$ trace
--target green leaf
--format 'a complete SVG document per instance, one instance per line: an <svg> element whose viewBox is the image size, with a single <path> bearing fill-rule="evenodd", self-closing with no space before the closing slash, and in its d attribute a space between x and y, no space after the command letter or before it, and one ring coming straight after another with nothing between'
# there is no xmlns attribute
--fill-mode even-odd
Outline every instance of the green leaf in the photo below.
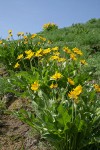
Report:
<svg viewBox="0 0 100 150"><path fill-rule="evenodd" d="M43 140L44 139L49 139L47 140L54 143L55 142L60 142L62 140L61 137L60 138L57 134L49 133L45 133L43 134L42 135Z"/></svg>
<svg viewBox="0 0 100 150"><path fill-rule="evenodd" d="M61 125L62 126L65 128L67 125L67 123L71 121L71 115L69 115L66 107L61 104L60 104L58 108L58 115L57 120Z"/></svg>

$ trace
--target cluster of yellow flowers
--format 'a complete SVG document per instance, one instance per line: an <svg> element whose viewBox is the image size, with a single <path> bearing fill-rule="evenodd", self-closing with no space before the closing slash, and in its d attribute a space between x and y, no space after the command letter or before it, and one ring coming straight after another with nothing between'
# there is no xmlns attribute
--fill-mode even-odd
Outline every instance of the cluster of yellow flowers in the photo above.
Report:
<svg viewBox="0 0 100 150"><path fill-rule="evenodd" d="M63 51L69 55L67 55L68 57L68 61L65 57L65 54L64 57L61 57L60 48L57 46L51 48L50 47L46 48L41 48L36 51L37 52L33 52L33 50L29 49L30 50L25 50L25 51L22 55L22 53L18 55L17 60L18 61L15 65L14 68L19 68L20 66L19 60L20 61L22 59L27 59L31 60L36 57L37 57L41 58L38 60L41 62L46 58L46 61L51 61L49 62L55 61L60 62L69 61L69 62L73 60L74 61L79 60L78 62L80 61L80 63L85 65L87 64L85 60L83 59L80 60L79 58L78 55L82 56L83 54L81 50L77 48L76 47L72 49L72 50L67 47L63 47ZM52 75L50 76L50 80L52 80L52 82L50 86L48 86L52 89L54 89L58 87L58 85L57 81L64 77L63 74L58 71L57 71ZM69 98L74 100L76 104L78 102L77 100L79 95L80 95L82 91L82 87L83 86L79 85L78 86L69 92L68 95ZM40 86L39 81L35 81L35 82L31 84L31 90L36 91L38 90ZM74 86L75 85L75 81L71 78L67 78L67 81L70 85ZM46 40L47 39L41 36L38 36L40 40L42 40L44 43ZM31 37L32 41L36 36L37 38L37 34L32 34ZM28 39L27 36L23 36L23 37L25 41L26 43ZM47 24L43 26L45 27L44 28L48 27L48 26L52 24ZM44 56L48 56L49 57L42 57ZM53 23L52 25L54 25ZM40 43L41 45L41 42ZM54 83L55 82L57 83Z"/></svg>
<svg viewBox="0 0 100 150"><path fill-rule="evenodd" d="M10 40L13 35L11 28L9 31L8 29L8 37L5 39ZM17 36L23 36L24 38L24 32L19 32L18 31Z"/></svg>
<svg viewBox="0 0 100 150"><path fill-rule="evenodd" d="M68 54L69 54L70 58L71 59L75 61L78 59L77 55L78 55L82 56L83 54L81 50L77 48L76 47L72 49L72 52L68 47L64 47L63 50L65 52ZM80 63L84 65L88 65L89 64L85 61L87 60L82 59L81 58Z"/></svg>
<svg viewBox="0 0 100 150"><path fill-rule="evenodd" d="M78 103L78 99L77 101L79 95L82 93L82 87L83 86L79 85L78 86L68 93L68 97L73 100L74 100L75 103ZM64 76L60 73L56 71L55 74L50 77L51 80L57 80L63 77ZM35 81L32 85L31 83L31 90L35 91L38 90L39 86L40 86L38 82L39 81ZM56 84L52 83L50 86L51 89L57 88L58 86L57 82ZM75 85L75 83L72 79L68 78L68 82L72 85ZM97 86L96 87L97 89ZM100 91L100 88L99 89Z"/></svg>
<svg viewBox="0 0 100 150"><path fill-rule="evenodd" d="M41 48L35 52L34 52L31 50L26 50L25 52L26 56L25 59L29 59L29 60L34 57L42 57L42 56L47 54L51 52L52 50L52 52L55 51L59 50L59 48L57 47L52 47L54 48L49 48L43 49ZM62 62L66 60L65 58L62 58L56 55L60 54L61 53L57 52L56 53L55 52L53 56L50 56L49 60L58 60L58 62ZM23 54L19 54L17 58L17 60L19 60L23 58L25 56ZM17 64L15 64L14 68L18 68L20 65L19 66L17 61Z"/></svg>
<svg viewBox="0 0 100 150"><path fill-rule="evenodd" d="M52 23L48 23L43 25L43 29L46 30L57 29L58 27L56 24Z"/></svg>
<svg viewBox="0 0 100 150"><path fill-rule="evenodd" d="M30 42L31 39L32 43L34 39L37 39L38 40L37 45L43 44L43 42L46 42L50 44L52 42L50 40L46 41L48 40L44 37L37 34L33 34L29 36L24 35L20 35L18 36L23 36L24 44L28 44L28 40ZM19 32L22 33L24 32Z"/></svg>

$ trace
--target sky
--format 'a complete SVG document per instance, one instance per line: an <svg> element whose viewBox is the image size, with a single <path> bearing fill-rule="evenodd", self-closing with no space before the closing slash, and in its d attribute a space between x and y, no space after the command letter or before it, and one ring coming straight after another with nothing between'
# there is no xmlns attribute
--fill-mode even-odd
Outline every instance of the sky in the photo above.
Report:
<svg viewBox="0 0 100 150"><path fill-rule="evenodd" d="M43 30L42 28L44 24L48 23L49 22L57 24L59 28L67 27L72 25L74 23L84 23L93 18L100 18L100 0L0 0L0 38L7 38L8 34L8 30L12 29L13 33L13 37L16 38L18 32L30 33L33 34L33 33L37 33Z"/></svg>

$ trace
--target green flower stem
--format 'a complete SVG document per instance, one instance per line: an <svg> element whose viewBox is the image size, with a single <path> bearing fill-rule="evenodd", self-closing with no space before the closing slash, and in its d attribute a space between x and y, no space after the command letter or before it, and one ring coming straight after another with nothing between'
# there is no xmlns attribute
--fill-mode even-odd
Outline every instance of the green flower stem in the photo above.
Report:
<svg viewBox="0 0 100 150"><path fill-rule="evenodd" d="M74 102L72 100L72 124L74 120Z"/></svg>

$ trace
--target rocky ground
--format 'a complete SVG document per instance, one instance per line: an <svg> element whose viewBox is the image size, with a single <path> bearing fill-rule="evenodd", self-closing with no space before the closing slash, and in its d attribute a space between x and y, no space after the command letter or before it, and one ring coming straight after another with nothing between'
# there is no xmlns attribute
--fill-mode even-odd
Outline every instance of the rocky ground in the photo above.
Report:
<svg viewBox="0 0 100 150"><path fill-rule="evenodd" d="M19 119L12 115L8 113L9 114L5 113L1 113L3 114L0 114L0 150L50 150L47 145L49 145L45 142L40 140L40 136L36 132L32 132L34 131L27 125L19 120ZM11 111L16 108L17 108L22 105L22 101L23 102L21 99L17 99L11 103L10 104L8 108L7 107L7 111Z"/></svg>

